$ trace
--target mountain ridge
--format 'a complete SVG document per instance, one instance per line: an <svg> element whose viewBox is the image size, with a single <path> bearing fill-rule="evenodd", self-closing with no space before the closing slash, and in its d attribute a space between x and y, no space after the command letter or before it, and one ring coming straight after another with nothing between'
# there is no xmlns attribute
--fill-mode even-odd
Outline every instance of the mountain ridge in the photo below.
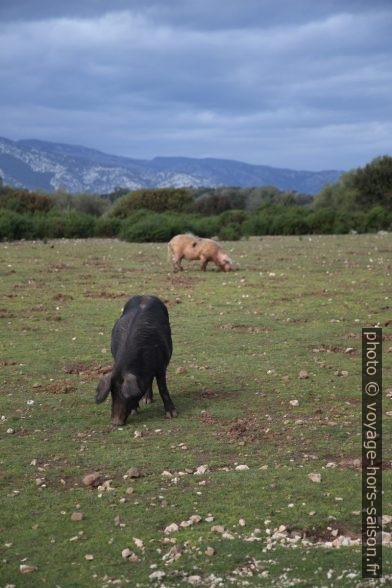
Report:
<svg viewBox="0 0 392 588"><path fill-rule="evenodd" d="M92 148L64 143L51 142L35 139L23 139L15 141L0 136L0 174L5 184L33 190L53 191L62 188L71 193L88 192L100 194L110 192L119 187L127 188L131 190L156 187L181 187L185 186L202 187L235 186L239 187L272 186L287 191L294 191L312 195L318 193L326 183L335 183L343 172L338 170L307 171L252 164L234 160L214 158L196 158L176 156L157 156L150 160L129 158L124 156L111 155Z"/></svg>

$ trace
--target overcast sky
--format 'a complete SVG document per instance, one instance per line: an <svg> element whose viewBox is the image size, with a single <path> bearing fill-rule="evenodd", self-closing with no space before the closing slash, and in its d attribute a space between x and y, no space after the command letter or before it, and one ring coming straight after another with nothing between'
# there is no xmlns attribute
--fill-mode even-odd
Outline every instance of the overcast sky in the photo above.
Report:
<svg viewBox="0 0 392 588"><path fill-rule="evenodd" d="M11 139L32 138L83 145L113 154L150 159L157 155L228 158L252 163L297 169L348 169L364 165L376 156L392 153L392 0L66 0L0 0L0 135Z"/></svg>

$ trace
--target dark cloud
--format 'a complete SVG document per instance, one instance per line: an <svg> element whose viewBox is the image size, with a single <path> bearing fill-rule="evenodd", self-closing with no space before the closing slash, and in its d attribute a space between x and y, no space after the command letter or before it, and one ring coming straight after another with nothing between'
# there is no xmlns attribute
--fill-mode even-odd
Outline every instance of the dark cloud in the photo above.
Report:
<svg viewBox="0 0 392 588"><path fill-rule="evenodd" d="M0 3L0 94L1 134L15 139L30 137L83 144L117 154L148 158L158 155L175 155L227 157L263 164L307 169L344 168L361 165L377 155L391 151L390 139L392 127L390 100L392 86L390 33L392 22L392 7L389 1L322 1L298 0L292 3L281 0L225 0L110 1L92 0L57 2L20 0L16 3Z"/></svg>

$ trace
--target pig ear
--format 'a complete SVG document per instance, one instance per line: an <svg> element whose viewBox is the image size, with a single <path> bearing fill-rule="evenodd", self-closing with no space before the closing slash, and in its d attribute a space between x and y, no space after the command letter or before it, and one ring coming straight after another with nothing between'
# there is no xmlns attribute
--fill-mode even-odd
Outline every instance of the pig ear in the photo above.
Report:
<svg viewBox="0 0 392 588"><path fill-rule="evenodd" d="M124 379L121 389L121 394L125 399L129 399L132 397L138 396L140 391L137 381L137 377L132 373L128 373Z"/></svg>
<svg viewBox="0 0 392 588"><path fill-rule="evenodd" d="M112 373L110 372L104 376L100 381L98 384L96 391L96 397L95 399L97 404L101 403L105 401L111 389L111 377Z"/></svg>

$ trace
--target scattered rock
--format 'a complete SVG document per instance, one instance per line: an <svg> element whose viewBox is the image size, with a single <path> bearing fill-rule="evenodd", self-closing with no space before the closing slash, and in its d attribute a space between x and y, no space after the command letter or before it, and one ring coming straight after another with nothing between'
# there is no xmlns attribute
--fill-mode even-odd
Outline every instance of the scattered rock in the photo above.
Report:
<svg viewBox="0 0 392 588"><path fill-rule="evenodd" d="M174 545L163 557L162 559L168 563L173 563L173 562L178 560L181 556L183 551L183 546L181 545Z"/></svg>
<svg viewBox="0 0 392 588"><path fill-rule="evenodd" d="M295 399L292 400L291 401L290 399L289 404L293 406L297 406L299 405L299 401Z"/></svg>
<svg viewBox="0 0 392 588"><path fill-rule="evenodd" d="M134 488L133 487L129 487L126 489L126 493L128 494L132 494L134 492Z"/></svg>
<svg viewBox="0 0 392 588"><path fill-rule="evenodd" d="M179 530L179 526L175 523L173 523L169 525L164 529L164 533L167 534L174 532L176 532Z"/></svg>
<svg viewBox="0 0 392 588"><path fill-rule="evenodd" d="M135 430L134 433L134 438L141 438L143 435L142 431Z"/></svg>
<svg viewBox="0 0 392 588"><path fill-rule="evenodd" d="M202 519L202 517L200 515L196 514L197 515L193 515L190 517L190 521L191 520L193 524L195 524L199 523Z"/></svg>
<svg viewBox="0 0 392 588"><path fill-rule="evenodd" d="M309 475L308 473L308 478L313 482L320 483L321 481L321 474L317 473L310 473Z"/></svg>
<svg viewBox="0 0 392 588"><path fill-rule="evenodd" d="M301 370L299 373L299 374L298 378L301 379L308 379L309 377L309 375L307 371L305 370Z"/></svg>
<svg viewBox="0 0 392 588"><path fill-rule="evenodd" d="M185 367L181 366L177 368L175 373L178 374L182 374L187 372L187 369Z"/></svg>
<svg viewBox="0 0 392 588"><path fill-rule="evenodd" d="M100 481L102 477L100 473L96 472L92 472L92 473L85 475L82 481L85 486L98 486Z"/></svg>
<svg viewBox="0 0 392 588"><path fill-rule="evenodd" d="M235 467L236 472L237 471L240 471L249 470L249 466L245 465L239 465Z"/></svg>
<svg viewBox="0 0 392 588"><path fill-rule="evenodd" d="M31 573L32 572L37 571L38 568L37 567L33 565L21 564L19 567L20 572L23 574Z"/></svg>
<svg viewBox="0 0 392 588"><path fill-rule="evenodd" d="M111 491L115 489L111 487L112 480L107 480L103 482L103 484L98 486L98 490L102 492L103 491Z"/></svg>
<svg viewBox="0 0 392 588"><path fill-rule="evenodd" d="M214 555L215 553L215 549L209 546L205 551L205 554L210 557Z"/></svg>
<svg viewBox="0 0 392 588"><path fill-rule="evenodd" d="M133 552L128 548L126 548L122 550L121 554L123 559L127 559Z"/></svg>
<svg viewBox="0 0 392 588"><path fill-rule="evenodd" d="M191 575L193 576L189 576L185 579L192 585L197 586L201 584L202 583L202 579L201 576L197 575Z"/></svg>
<svg viewBox="0 0 392 588"><path fill-rule="evenodd" d="M347 377L349 374L349 372L345 370L338 370L334 372L336 376L341 377Z"/></svg>
<svg viewBox="0 0 392 588"><path fill-rule="evenodd" d="M207 472L208 470L208 465L202 465L198 467L194 473L194 475L201 475Z"/></svg>
<svg viewBox="0 0 392 588"><path fill-rule="evenodd" d="M154 580L161 580L166 575L165 572L156 570L158 571L155 571L149 575L149 579Z"/></svg>
<svg viewBox="0 0 392 588"><path fill-rule="evenodd" d="M141 549L144 549L144 544L142 540L138 538L133 537L133 540L136 546Z"/></svg>
<svg viewBox="0 0 392 588"><path fill-rule="evenodd" d="M141 475L140 470L136 467L132 467L127 471L127 475L131 478L139 478Z"/></svg>
<svg viewBox="0 0 392 588"><path fill-rule="evenodd" d="M94 560L94 556L91 554L87 554L84 556L85 560L90 561Z"/></svg>
<svg viewBox="0 0 392 588"><path fill-rule="evenodd" d="M164 470L161 475L164 477L173 477L173 475L170 471Z"/></svg>
<svg viewBox="0 0 392 588"><path fill-rule="evenodd" d="M211 527L211 531L219 533L221 533L221 534L225 532L225 530L224 526L220 525L215 525Z"/></svg>
<svg viewBox="0 0 392 588"><path fill-rule="evenodd" d="M83 520L84 516L84 514L82 512L76 511L74 512L73 512L71 516L71 520L77 522L75 521L79 521Z"/></svg>

